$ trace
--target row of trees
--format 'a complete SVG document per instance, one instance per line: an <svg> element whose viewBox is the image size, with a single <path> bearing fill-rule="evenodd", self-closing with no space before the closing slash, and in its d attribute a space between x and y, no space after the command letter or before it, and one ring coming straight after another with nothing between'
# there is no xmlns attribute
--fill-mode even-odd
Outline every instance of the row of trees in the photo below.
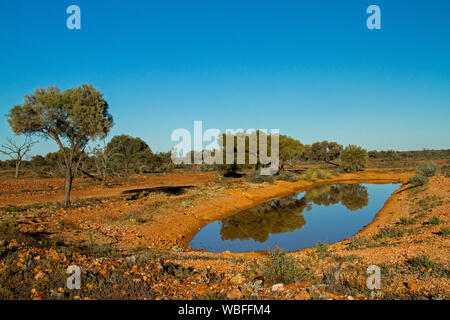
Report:
<svg viewBox="0 0 450 320"><path fill-rule="evenodd" d="M55 141L59 148L58 152L49 154L44 157L38 155L32 159L31 163L37 165L54 165L56 161L60 170L65 174L65 188L64 205L69 205L73 178L78 171L97 179L105 180L108 175L114 172L122 172L126 174L140 166L152 163L163 164L168 162L170 153L155 155L147 144L143 140L126 135L114 136L107 145L105 140L113 124L113 119L109 112L109 106L102 94L91 85L84 84L77 88L73 88L62 91L58 87L41 88L24 97L24 103L13 107L7 117L9 124L16 135L24 134L27 138L23 145L17 145L9 141L10 148L3 146L2 151L13 158L16 163L16 175L18 175L20 164L35 142L31 140L32 135ZM367 151L361 148L351 145L345 148L335 142L324 141L305 146L300 141L284 135L279 135L279 149L280 169L282 170L285 162L291 162L299 159L308 160L319 160L339 166L346 171L355 171L363 169L367 162ZM246 160L256 156L259 160L260 149L253 155L249 150L246 142ZM89 142L99 140L104 143L86 151ZM270 156L271 144L268 138L267 143L267 156ZM236 164L230 166L232 171L238 169ZM258 159L254 165L258 168L261 164ZM236 139L234 153L236 154L237 143ZM96 175L91 175L94 167ZM332 162L339 158L339 163Z"/></svg>
<svg viewBox="0 0 450 320"><path fill-rule="evenodd" d="M450 158L450 149L434 150L423 149L418 151L397 151L393 150L381 151L377 151L373 150L368 152L369 159L382 160L418 160L441 159L446 159Z"/></svg>

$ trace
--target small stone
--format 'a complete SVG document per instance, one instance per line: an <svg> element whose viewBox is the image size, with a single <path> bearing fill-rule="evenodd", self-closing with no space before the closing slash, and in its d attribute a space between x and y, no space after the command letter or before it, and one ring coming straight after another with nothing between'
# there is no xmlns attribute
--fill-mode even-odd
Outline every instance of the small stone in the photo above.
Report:
<svg viewBox="0 0 450 320"><path fill-rule="evenodd" d="M230 299L234 300L241 299L243 296L242 292L239 289L235 288L237 289L233 289L227 293L227 298Z"/></svg>
<svg viewBox="0 0 450 320"><path fill-rule="evenodd" d="M136 256L134 255L132 255L125 258L126 261L134 264L135 262L136 264Z"/></svg>
<svg viewBox="0 0 450 320"><path fill-rule="evenodd" d="M279 283L277 284L276 284L271 287L271 291L274 292L281 292L285 290L285 287L283 283Z"/></svg>
<svg viewBox="0 0 450 320"><path fill-rule="evenodd" d="M233 277L230 279L230 284L235 285L241 285L245 280L244 276L240 273L237 274Z"/></svg>
<svg viewBox="0 0 450 320"><path fill-rule="evenodd" d="M39 271L34 277L35 280L38 280L44 277L46 275L41 271Z"/></svg>
<svg viewBox="0 0 450 320"><path fill-rule="evenodd" d="M302 292L297 293L294 298L296 300L310 300L311 298L310 294L309 293L305 291L300 291Z"/></svg>
<svg viewBox="0 0 450 320"><path fill-rule="evenodd" d="M411 291L416 291L418 288L418 286L416 282L412 281L408 281L403 284Z"/></svg>

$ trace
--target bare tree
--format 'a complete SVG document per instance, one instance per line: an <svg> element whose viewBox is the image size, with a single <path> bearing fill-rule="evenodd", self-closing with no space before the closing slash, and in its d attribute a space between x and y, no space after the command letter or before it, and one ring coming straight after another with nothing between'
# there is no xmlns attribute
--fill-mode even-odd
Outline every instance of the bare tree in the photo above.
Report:
<svg viewBox="0 0 450 320"><path fill-rule="evenodd" d="M103 140L103 146L98 145L92 149L91 154L93 155L97 171L102 181L106 181L108 175L109 165L112 158L119 155L116 147L107 148L106 144L105 139L101 139Z"/></svg>
<svg viewBox="0 0 450 320"><path fill-rule="evenodd" d="M38 141L32 141L28 135L22 144L19 144L12 139L7 137L7 143L1 146L0 152L10 157L15 163L15 167L16 169L15 174L15 178L19 177L20 166L22 161L26 154L30 151L32 147Z"/></svg>

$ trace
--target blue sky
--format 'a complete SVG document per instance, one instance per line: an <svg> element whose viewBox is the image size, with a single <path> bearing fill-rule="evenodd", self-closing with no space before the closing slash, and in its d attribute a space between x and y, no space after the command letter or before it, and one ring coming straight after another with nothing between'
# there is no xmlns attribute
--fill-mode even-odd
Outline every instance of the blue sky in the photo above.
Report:
<svg viewBox="0 0 450 320"><path fill-rule="evenodd" d="M423 148L450 148L450 24L448 20L450 0L345 1L220 1L202 0L192 1L84 0L26 1L0 1L0 144L13 135L4 117L13 105L22 103L24 94L33 92L35 88L56 85L64 90L88 82L103 92L115 121L111 135L126 133L144 139L154 151L167 151L177 143L169 141L172 131L177 128L193 129L193 120L202 120L204 128L244 128L275 128L306 143L327 139L344 144L357 144L369 149L419 150ZM66 9L71 3L81 7L82 30L66 29ZM381 7L381 30L369 30L366 26L366 9L371 3ZM53 141L43 141L34 148L34 154L58 150Z"/></svg>

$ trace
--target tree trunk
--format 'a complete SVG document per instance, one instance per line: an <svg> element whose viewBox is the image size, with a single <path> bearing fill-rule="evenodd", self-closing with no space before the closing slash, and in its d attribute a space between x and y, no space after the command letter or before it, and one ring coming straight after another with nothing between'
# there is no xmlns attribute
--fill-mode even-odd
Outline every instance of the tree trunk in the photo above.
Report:
<svg viewBox="0 0 450 320"><path fill-rule="evenodd" d="M16 179L20 177L19 176L20 163L18 160L16 163L15 177Z"/></svg>
<svg viewBox="0 0 450 320"><path fill-rule="evenodd" d="M73 175L70 165L67 169L66 167L65 179L65 183L64 196L63 204L66 208L67 207L70 205L70 194L72 185Z"/></svg>

